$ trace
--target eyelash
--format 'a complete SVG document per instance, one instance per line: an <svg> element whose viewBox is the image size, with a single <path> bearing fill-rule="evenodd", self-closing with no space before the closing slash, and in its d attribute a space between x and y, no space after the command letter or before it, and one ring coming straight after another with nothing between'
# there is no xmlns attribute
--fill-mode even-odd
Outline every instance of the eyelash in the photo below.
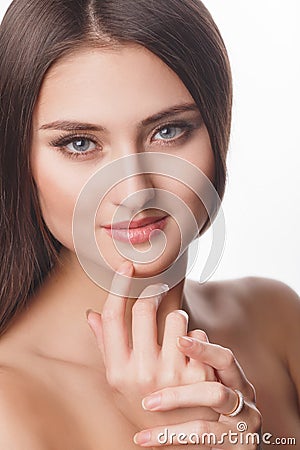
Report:
<svg viewBox="0 0 300 450"><path fill-rule="evenodd" d="M86 159L90 157L95 153L99 151L97 140L95 137L85 133L73 133L66 135L61 135L57 138L49 143L50 146L54 147L66 157L73 159ZM198 129L198 125L193 123L187 122L177 122L175 123L168 123L158 128L153 132L153 136L154 136L166 128L180 128L182 132L179 137L167 140L161 140L164 142L157 145L168 146L187 140L188 138L197 127ZM92 150L84 152L72 152L68 150L65 150L66 146L80 139L89 141L97 146Z"/></svg>

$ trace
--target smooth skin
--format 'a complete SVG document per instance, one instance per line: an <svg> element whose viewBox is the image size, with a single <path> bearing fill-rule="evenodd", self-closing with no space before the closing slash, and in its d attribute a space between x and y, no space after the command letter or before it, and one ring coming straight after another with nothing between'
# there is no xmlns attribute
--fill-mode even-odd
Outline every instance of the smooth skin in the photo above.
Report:
<svg viewBox="0 0 300 450"><path fill-rule="evenodd" d="M128 277L123 283L124 297L109 294L101 314L88 311L88 321L95 335L105 363L108 382L112 386L120 409L140 429L148 420L141 415L139 397L143 396L142 405L146 411L173 411L171 419L164 417L164 424L138 433L134 437L134 442L146 447L160 446L158 435L164 431L166 424L170 433L175 433L174 444L180 444L178 437L182 432L189 436L195 432L199 437L204 433L213 433L220 443L222 435L236 429L241 419L247 423L249 432L259 432L261 425L261 417L255 406L255 392L230 350L209 343L206 334L200 330L191 331L192 347L188 346L187 336L179 336L187 333L187 314L180 309L169 313L166 319L163 340L160 347L157 341L156 316L160 296L137 300L132 309L132 345L130 345L125 321L126 301L134 266L129 262L124 262L119 271ZM237 396L233 388L239 389L245 396L246 402L241 414L233 418L225 416L229 412L234 411L237 405ZM185 411L176 408L196 407L200 405L212 408L217 414L213 414L207 409L202 411L189 409ZM161 287L153 285L143 291L143 296L150 295ZM112 290L123 282L117 273L113 281ZM234 448L226 440L222 448ZM136 408L131 407L136 400ZM243 448L256 448L250 445Z"/></svg>
<svg viewBox="0 0 300 450"><path fill-rule="evenodd" d="M133 439L137 432L151 430L152 446L161 427L188 433L192 426L197 431L212 429L218 433L236 427L237 421L245 420L250 432L260 428L260 415L254 404L254 385L258 410L262 413L265 431L277 436L294 436L299 439L299 401L300 371L298 353L300 308L298 295L281 282L254 277L201 284L185 279L166 293L158 306L153 287L148 300L127 298L128 283L123 285L124 298L109 294L91 281L78 262L72 242L72 214L80 189L94 172L106 164L128 154L146 151L175 154L198 166L212 181L214 172L214 160L208 133L188 91L175 73L153 54L140 46L124 46L117 50L83 49L57 62L46 74L34 112L31 163L44 220L53 234L63 244L59 263L49 275L40 289L30 300L28 307L0 339L1 384L0 421L0 448L30 450L109 450L138 448ZM103 229L125 197L138 190L155 187L175 193L192 209L200 229L207 216L193 193L179 182L155 175L143 174L123 181L108 193L96 216L96 241L115 272L125 263ZM149 277L164 270L174 259L179 249L180 235L174 220L169 218L165 231L168 244L162 257L147 266L134 264L129 275ZM74 134L90 136L83 147L94 152L84 159L65 156L76 151ZM232 389L241 389L247 402L242 412L234 419L223 415L235 408L237 396ZM147 397L154 393L162 393L161 407L147 411ZM68 131L48 126L59 120L80 123ZM195 339L191 348L180 346L177 337L187 335ZM190 123L194 131L188 135L176 122ZM178 105L193 105L176 113L166 112ZM58 140L71 134L70 142L58 148ZM95 128L82 129L82 123L93 123ZM86 313L89 308L101 314L90 313L88 323Z"/></svg>

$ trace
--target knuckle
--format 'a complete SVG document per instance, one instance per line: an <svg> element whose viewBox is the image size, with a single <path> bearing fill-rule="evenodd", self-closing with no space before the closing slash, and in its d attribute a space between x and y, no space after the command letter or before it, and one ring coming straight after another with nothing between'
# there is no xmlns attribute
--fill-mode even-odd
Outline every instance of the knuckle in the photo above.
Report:
<svg viewBox="0 0 300 450"><path fill-rule="evenodd" d="M216 386L215 391L214 389L213 396L214 406L219 407L220 407L229 400L230 395L230 391L222 384L221 383L217 383Z"/></svg>
<svg viewBox="0 0 300 450"><path fill-rule="evenodd" d="M167 403L175 406L180 404L180 392L176 389L168 389L167 387L163 393L163 397L166 401Z"/></svg>
<svg viewBox="0 0 300 450"><path fill-rule="evenodd" d="M197 338L198 339L202 341L208 341L208 338L206 333L205 332L205 331L198 329L196 329L191 331L187 334L191 337Z"/></svg>
<svg viewBox="0 0 300 450"><path fill-rule="evenodd" d="M198 364L197 367L197 371L194 370L188 371L186 379L191 384L206 381L211 381L215 380L215 378L211 378L209 374L209 370L203 365Z"/></svg>
<svg viewBox="0 0 300 450"><path fill-rule="evenodd" d="M140 391L143 392L147 392L153 390L153 386L155 386L155 378L154 374L142 371L139 371L136 376L135 380Z"/></svg>
<svg viewBox="0 0 300 450"><path fill-rule="evenodd" d="M194 345L194 352L191 359L189 363L189 367L191 371L191 378L196 380L197 381L217 381L216 373L213 367L203 362L202 363L202 358L201 353L206 350L204 350L201 345L197 346L199 345ZM195 366L191 365L195 363Z"/></svg>
<svg viewBox="0 0 300 450"><path fill-rule="evenodd" d="M121 390L121 386L125 385L124 384L124 378L119 371L107 371L106 374L107 381L108 383L114 390L119 391Z"/></svg>
<svg viewBox="0 0 300 450"><path fill-rule="evenodd" d="M102 314L102 321L106 323L108 323L112 322L121 317L121 313L119 311L112 309L103 309Z"/></svg>
<svg viewBox="0 0 300 450"><path fill-rule="evenodd" d="M235 357L231 349L227 348L224 348L224 352L223 365L223 369L226 369L233 365L235 362Z"/></svg>
<svg viewBox="0 0 300 450"><path fill-rule="evenodd" d="M179 378L175 371L176 370L167 370L161 377L161 383L165 386L173 386L178 384Z"/></svg>

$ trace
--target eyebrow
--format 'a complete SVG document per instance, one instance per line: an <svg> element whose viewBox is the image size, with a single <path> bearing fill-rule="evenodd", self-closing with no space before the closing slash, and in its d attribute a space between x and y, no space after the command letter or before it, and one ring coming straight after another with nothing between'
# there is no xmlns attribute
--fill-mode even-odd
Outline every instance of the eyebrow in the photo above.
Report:
<svg viewBox="0 0 300 450"><path fill-rule="evenodd" d="M89 123L84 123L77 121L72 121L58 120L53 122L42 125L39 129L42 130L59 130L70 131L79 130L102 131L107 131L104 127L95 124ZM152 124L160 120L166 119L177 115L181 113L192 111L199 111L199 109L195 103L183 103L185 104L176 105L169 108L163 111L157 113L143 120L139 125L139 127L144 127Z"/></svg>

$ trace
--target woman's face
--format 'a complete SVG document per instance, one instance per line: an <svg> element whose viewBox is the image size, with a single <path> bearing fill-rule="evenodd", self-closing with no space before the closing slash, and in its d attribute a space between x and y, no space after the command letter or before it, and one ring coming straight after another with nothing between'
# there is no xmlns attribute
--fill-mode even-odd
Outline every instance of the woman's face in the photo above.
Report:
<svg viewBox="0 0 300 450"><path fill-rule="evenodd" d="M196 166L213 181L214 160L208 133L193 99L177 75L156 56L142 46L129 45L117 49L83 49L61 59L47 72L42 85L33 118L33 136L31 156L32 173L37 187L43 217L52 234L71 252L75 252L72 235L72 220L74 208L80 191L89 178L103 166L127 155L149 152L158 152L181 157ZM113 240L104 227L110 224L117 207L131 194L146 189L146 193L158 189L175 194L192 210L200 229L206 220L207 214L194 192L178 180L153 173L142 173L122 180L105 195L96 215L95 232L97 244L108 264L115 270L124 259L115 248ZM135 264L136 276L149 276L161 272L173 262L179 252L181 236L176 221L169 215L164 227L167 245L161 257L146 265ZM134 219L153 216L157 218L167 215L159 209L151 208L138 213ZM136 249L145 250L150 246L149 241L139 242L131 242ZM124 206L124 220L131 216ZM144 207L140 204L135 205L131 202L129 207ZM144 201L150 200L145 193Z"/></svg>

